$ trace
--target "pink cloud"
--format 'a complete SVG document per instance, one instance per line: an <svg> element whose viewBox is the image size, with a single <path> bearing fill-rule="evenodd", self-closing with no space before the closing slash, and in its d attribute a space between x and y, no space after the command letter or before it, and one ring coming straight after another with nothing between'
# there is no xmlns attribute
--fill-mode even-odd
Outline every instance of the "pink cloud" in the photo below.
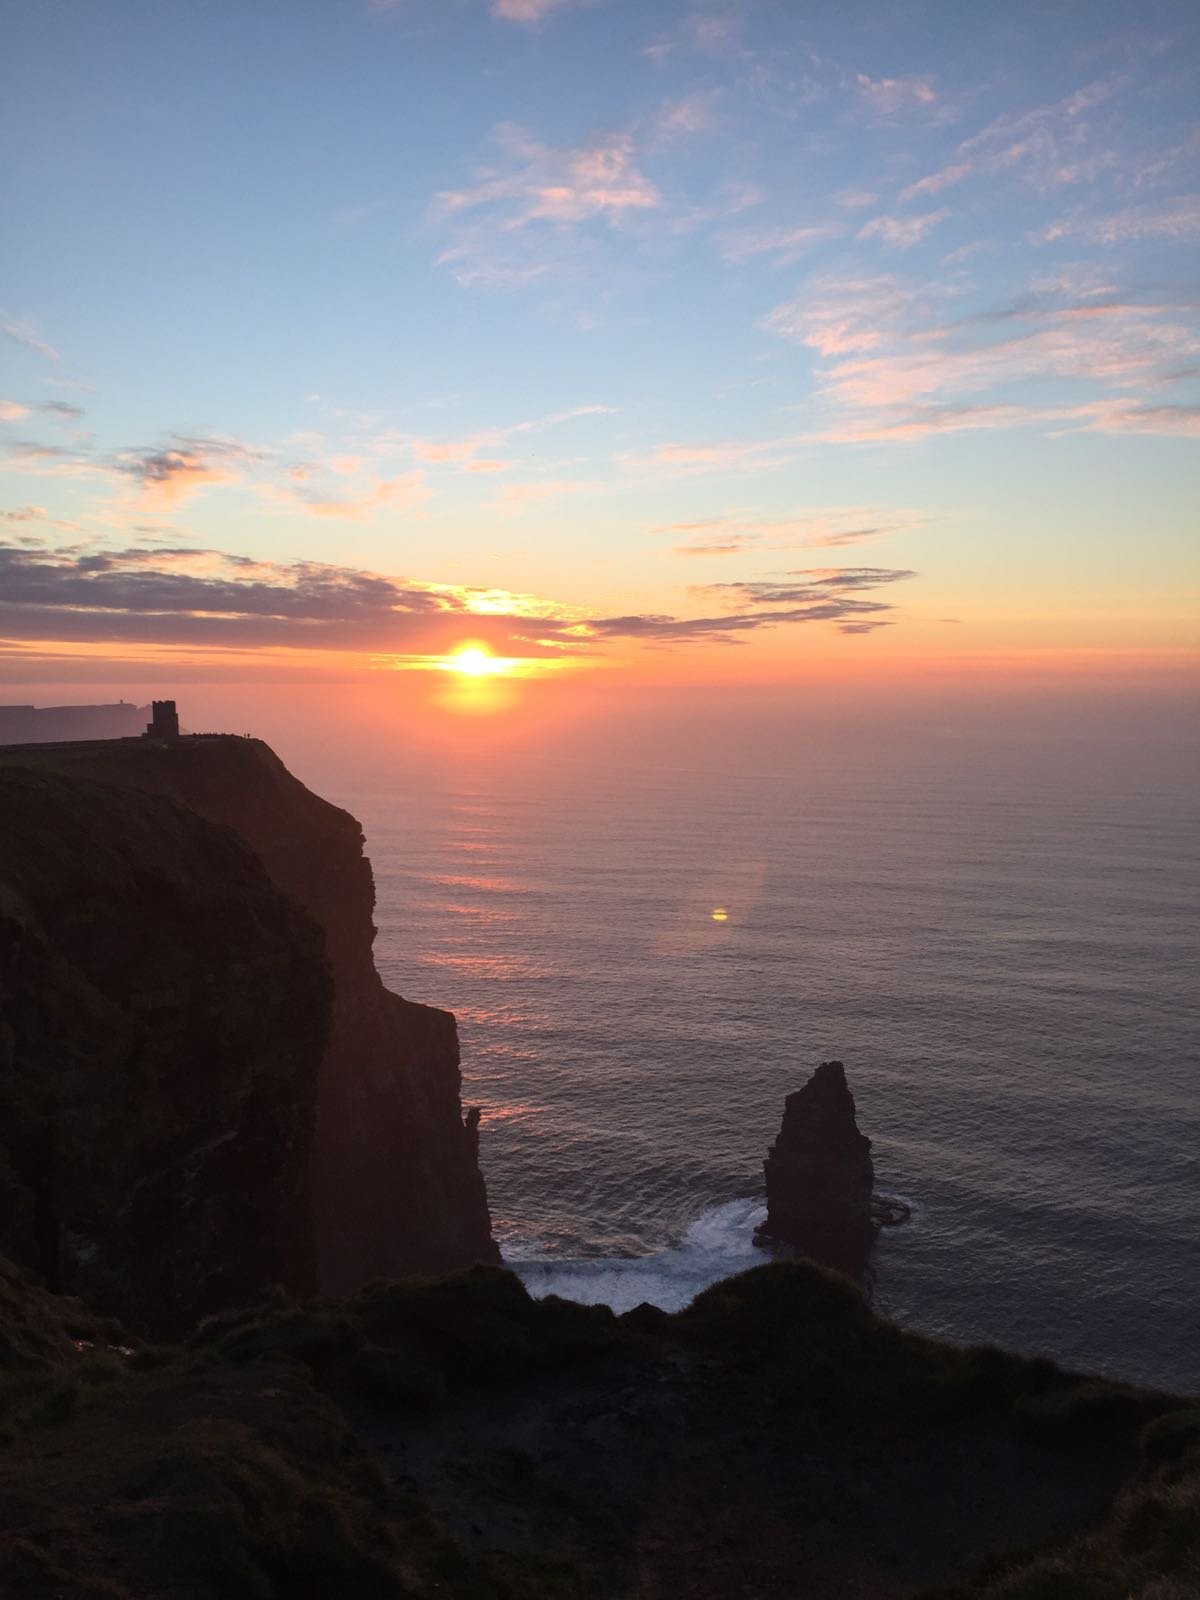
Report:
<svg viewBox="0 0 1200 1600"><path fill-rule="evenodd" d="M398 511L411 509L429 499L433 492L426 486L422 472L416 471L389 479L371 481L358 489L350 488L339 494L319 490L299 491L269 487L265 491L269 498L286 507L319 518L358 521L367 520L383 510Z"/></svg>
<svg viewBox="0 0 1200 1600"><path fill-rule="evenodd" d="M714 97L710 92L698 91L686 95L665 105L659 113L657 124L659 134L666 138L697 135L712 130L716 121Z"/></svg>
<svg viewBox="0 0 1200 1600"><path fill-rule="evenodd" d="M549 501L581 492L593 486L583 480L543 480L509 484L500 489L492 503L500 512L516 512L528 506Z"/></svg>
<svg viewBox="0 0 1200 1600"><path fill-rule="evenodd" d="M1083 426L1149 432L1190 432L1192 413L1169 395L1151 405L1137 400L1138 393L1169 391L1200 357L1200 333L1188 323L1183 306L1122 296L1110 284L1078 276L1044 284L1013 304L989 313L947 320L943 304L949 293L933 284L921 290L886 277L846 283L830 278L815 278L801 297L775 309L763 322L768 329L816 351L824 360L818 378L819 391L835 409L832 420L812 436L835 442L910 439L969 429L1026 425ZM1062 392L1067 384L1096 398L1085 403Z"/></svg>
<svg viewBox="0 0 1200 1600"><path fill-rule="evenodd" d="M498 156L476 170L474 183L439 193L430 212L433 221L453 235L437 258L465 288L516 289L543 278L561 258L566 247L562 237L591 222L618 229L633 217L657 210L664 202L656 185L640 170L634 140L628 133L613 133L572 149L545 146L515 124L503 124L493 130L492 141Z"/></svg>
<svg viewBox="0 0 1200 1600"><path fill-rule="evenodd" d="M945 209L912 217L879 216L872 219L861 228L857 236L861 240L878 237L891 248L906 250L921 242L927 234L949 216L950 212Z"/></svg>
<svg viewBox="0 0 1200 1600"><path fill-rule="evenodd" d="M653 209L662 203L658 189L636 169L634 143L629 134L614 134L587 146L560 150L542 145L520 128L508 123L496 129L493 136L511 167L507 172L486 172L473 187L442 192L437 199L437 212L448 217L479 208L496 208L504 231L516 230L536 221L566 224L598 217L615 223L629 210Z"/></svg>
<svg viewBox="0 0 1200 1600"><path fill-rule="evenodd" d="M1116 157L1109 151L1081 154L1081 147L1090 134L1084 114L1109 99L1118 86L1113 82L1099 81L1086 86L1059 101L1024 112L1005 112L958 146L952 162L909 185L900 195L901 202L939 193L980 172L1018 171L1037 188L1046 189L1082 181L1115 164Z"/></svg>
<svg viewBox="0 0 1200 1600"><path fill-rule="evenodd" d="M0 333L46 359L56 362L60 359L59 352L41 336L34 324L29 318L12 316L6 313L0 312Z"/></svg>
<svg viewBox="0 0 1200 1600"><path fill-rule="evenodd" d="M535 24L543 20L554 11L560 9L569 0L492 0L489 13L498 20L528 25Z"/></svg>
<svg viewBox="0 0 1200 1600"><path fill-rule="evenodd" d="M1105 216L1074 216L1050 225L1037 235L1038 242L1047 243L1075 236L1097 244L1110 245L1147 239L1185 240L1200 236L1200 195L1185 195L1156 206L1135 207Z"/></svg>
<svg viewBox="0 0 1200 1600"><path fill-rule="evenodd" d="M903 110L930 106L936 102L937 96L929 77L915 76L873 79L860 72L856 78L857 87L863 98L880 114L891 115Z"/></svg>
<svg viewBox="0 0 1200 1600"><path fill-rule="evenodd" d="M731 514L669 524L650 529L652 535L682 536L681 542L672 546L670 553L685 557L719 557L750 552L784 551L808 548L839 548L873 541L885 535L918 526L926 519L910 511L859 506L808 509L783 518Z"/></svg>
<svg viewBox="0 0 1200 1600"><path fill-rule="evenodd" d="M910 185L902 191L899 198L902 202L925 195L935 194L958 183L971 174L972 167L970 162L962 161L952 164Z"/></svg>
<svg viewBox="0 0 1200 1600"><path fill-rule="evenodd" d="M542 416L498 427L481 430L474 434L451 440L401 439L401 443L409 444L417 459L432 465L458 465L460 470L468 472L494 472L508 469L510 462L495 458L480 460L479 452L499 445L518 436L546 431L580 418L614 414L617 408L593 403L568 408ZM396 442L389 434L384 442L389 449Z"/></svg>
<svg viewBox="0 0 1200 1600"><path fill-rule="evenodd" d="M843 229L833 222L788 228L727 234L721 242L721 255L726 262L736 263L761 255L769 255L775 258L775 265L785 265L799 259L810 250L822 243L841 236Z"/></svg>
<svg viewBox="0 0 1200 1600"><path fill-rule="evenodd" d="M0 399L0 421L7 422L13 422L20 421L29 414L29 408L15 401Z"/></svg>

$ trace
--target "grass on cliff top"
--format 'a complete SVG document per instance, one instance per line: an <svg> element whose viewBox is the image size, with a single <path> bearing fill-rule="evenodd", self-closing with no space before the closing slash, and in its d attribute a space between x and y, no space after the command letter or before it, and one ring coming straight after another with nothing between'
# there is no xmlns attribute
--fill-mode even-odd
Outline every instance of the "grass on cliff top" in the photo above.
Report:
<svg viewBox="0 0 1200 1600"><path fill-rule="evenodd" d="M420 1417L438 1410L454 1392L530 1377L598 1357L631 1338L609 1308L585 1306L552 1297L536 1302L512 1272L482 1265L455 1276L376 1283L349 1300L296 1303L281 1297L270 1303L207 1319L188 1344L195 1356L242 1362L269 1355L288 1357L304 1364L323 1386L340 1394L349 1393L374 1406Z"/></svg>
<svg viewBox="0 0 1200 1600"><path fill-rule="evenodd" d="M478 1389L574 1368L663 1340L684 1351L761 1365L780 1397L831 1407L884 1408L932 1423L979 1415L1003 1421L1031 1441L1070 1448L1135 1438L1140 1427L1175 1403L1171 1397L1065 1371L1049 1360L1023 1358L989 1346L962 1350L905 1331L875 1315L854 1282L807 1261L769 1263L714 1285L674 1317L645 1306L618 1318L608 1307L531 1296L514 1273L484 1265L454 1276L374 1284L350 1300L296 1303L283 1298L205 1321L188 1344L195 1357L239 1363L275 1355L301 1362L328 1392L416 1418L433 1414L451 1399Z"/></svg>
<svg viewBox="0 0 1200 1600"><path fill-rule="evenodd" d="M216 1356L212 1349L153 1347L124 1356L105 1342L121 1331L90 1318L77 1303L48 1294L0 1262L0 1345L10 1356L0 1378L0 1593L10 1600L129 1600L175 1593L224 1600L401 1600L578 1600L579 1575L563 1563L468 1557L441 1531L422 1502L400 1493L301 1363L278 1347L242 1360Z"/></svg>
<svg viewBox="0 0 1200 1600"><path fill-rule="evenodd" d="M635 1367L648 1348L669 1348L714 1369L759 1371L772 1394L868 1416L891 1411L922 1427L975 1416L1060 1448L1129 1448L1142 1428L1142 1466L1106 1526L1068 1545L995 1564L946 1600L1181 1600L1200 1591L1200 1409L989 1349L959 1351L905 1333L875 1317L850 1282L804 1263L780 1263L717 1284L673 1318L644 1309L625 1317L563 1301L535 1301L512 1274L485 1266L456 1277L374 1285L349 1301L296 1304L282 1297L205 1322L185 1346L145 1349L126 1362L103 1346L112 1329L90 1322L82 1310L0 1270L0 1328L8 1342L7 1433L0 1438L0 1593L22 1600L135 1600L166 1593L265 1600L441 1596L453 1600L583 1600L579 1572L559 1562L467 1555L442 1532L421 1503L399 1492L348 1425L340 1402L384 1408L414 1421L453 1399L614 1358Z"/></svg>
<svg viewBox="0 0 1200 1600"><path fill-rule="evenodd" d="M1141 1465L1102 1525L1068 1541L1057 1541L1040 1550L1010 1553L994 1560L967 1582L926 1591L920 1600L1194 1600L1200 1593L1200 1406L1190 1404L1164 1413L1145 1427L1141 1436Z"/></svg>

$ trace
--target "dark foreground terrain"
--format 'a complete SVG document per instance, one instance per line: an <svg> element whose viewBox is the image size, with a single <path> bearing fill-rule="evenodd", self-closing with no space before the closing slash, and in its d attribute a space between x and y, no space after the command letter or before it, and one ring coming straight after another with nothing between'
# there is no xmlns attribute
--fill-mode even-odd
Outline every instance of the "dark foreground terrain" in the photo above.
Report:
<svg viewBox="0 0 1200 1600"><path fill-rule="evenodd" d="M1188 1600L1200 1592L1200 1408L986 1349L962 1352L902 1332L873 1316L849 1281L802 1263L769 1265L714 1287L677 1317L532 1301L514 1276L486 1266L456 1277L375 1285L351 1300L296 1303L282 1297L211 1319L178 1346L145 1346L5 1268L0 1280L0 1593L18 1600L175 1600L424 1597L843 1597L866 1600L913 1594L1034 1600Z"/></svg>

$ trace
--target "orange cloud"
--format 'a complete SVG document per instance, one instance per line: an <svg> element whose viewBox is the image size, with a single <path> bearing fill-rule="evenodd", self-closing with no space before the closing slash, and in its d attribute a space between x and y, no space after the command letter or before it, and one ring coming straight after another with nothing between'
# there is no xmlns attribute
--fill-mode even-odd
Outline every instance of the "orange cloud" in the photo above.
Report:
<svg viewBox="0 0 1200 1600"><path fill-rule="evenodd" d="M351 488L341 493L323 492L317 489L300 491L271 487L266 490L269 497L291 509L316 517L358 521L366 520L383 509L396 510L409 509L431 498L432 493L419 470L391 479L370 481L359 490Z"/></svg>

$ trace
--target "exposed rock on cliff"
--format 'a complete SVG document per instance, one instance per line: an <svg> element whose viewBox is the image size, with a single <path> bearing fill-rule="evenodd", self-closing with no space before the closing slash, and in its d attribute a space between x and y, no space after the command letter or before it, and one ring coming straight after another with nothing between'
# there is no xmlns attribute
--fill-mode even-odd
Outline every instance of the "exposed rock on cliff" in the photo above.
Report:
<svg viewBox="0 0 1200 1600"><path fill-rule="evenodd" d="M870 1153L871 1141L858 1130L855 1105L841 1061L822 1062L805 1086L787 1097L781 1130L764 1163L768 1216L756 1232L756 1243L785 1243L817 1261L856 1276L863 1272L877 1229L871 1213L874 1173Z"/></svg>
<svg viewBox="0 0 1200 1600"><path fill-rule="evenodd" d="M315 1281L308 1195L312 1107L331 1004L320 929L270 882L260 862L241 840L170 801L44 770L0 769L0 1248L37 1270L48 1283L158 1332L170 1331L277 1282L303 1291Z"/></svg>
<svg viewBox="0 0 1200 1600"><path fill-rule="evenodd" d="M446 1270L500 1257L491 1236L485 1188L477 1162L477 1128L463 1123L456 1025L452 1014L403 999L385 989L372 961L374 885L360 824L346 812L311 793L260 740L220 737L184 739L169 746L130 740L28 752L21 758L173 798L211 821L231 826L260 857L271 879L322 927L334 980L333 1023L318 1079L313 1160L313 1198L319 1283L325 1292L348 1293L373 1277Z"/></svg>

